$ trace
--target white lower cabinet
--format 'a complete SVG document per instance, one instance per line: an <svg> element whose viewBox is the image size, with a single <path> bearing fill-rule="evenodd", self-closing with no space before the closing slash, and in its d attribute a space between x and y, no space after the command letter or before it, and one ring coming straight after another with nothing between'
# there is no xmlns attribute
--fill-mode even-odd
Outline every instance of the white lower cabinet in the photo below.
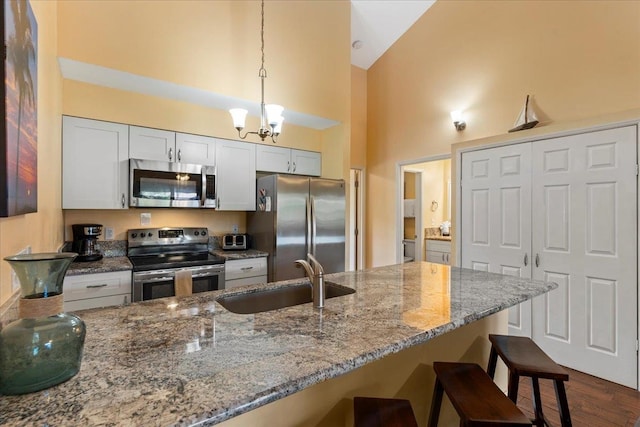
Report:
<svg viewBox="0 0 640 427"><path fill-rule="evenodd" d="M442 264L451 265L450 259L451 249L451 243L448 241L433 240L427 239L426 242L426 261L436 263Z"/></svg>
<svg viewBox="0 0 640 427"><path fill-rule="evenodd" d="M259 258L254 258L231 260L227 260L225 263L225 288L228 289L245 285L254 284L267 283L267 257L261 257Z"/></svg>
<svg viewBox="0 0 640 427"><path fill-rule="evenodd" d="M74 311L100 307L104 307L125 304L131 302L131 270L70 276L65 277L63 286L64 308L65 311Z"/></svg>

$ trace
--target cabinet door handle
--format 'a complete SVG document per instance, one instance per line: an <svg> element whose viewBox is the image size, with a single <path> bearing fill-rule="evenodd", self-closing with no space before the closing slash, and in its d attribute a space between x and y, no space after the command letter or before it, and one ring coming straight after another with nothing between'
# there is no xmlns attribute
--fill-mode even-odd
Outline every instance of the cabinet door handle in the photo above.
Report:
<svg viewBox="0 0 640 427"><path fill-rule="evenodd" d="M125 195L126 194L122 193L121 202L122 208L125 208Z"/></svg>
<svg viewBox="0 0 640 427"><path fill-rule="evenodd" d="M87 285L86 288L91 289L107 287L108 286L105 282L105 284L93 285Z"/></svg>
<svg viewBox="0 0 640 427"><path fill-rule="evenodd" d="M524 266L527 266L528 264L528 255L529 254L525 253L524 258Z"/></svg>
<svg viewBox="0 0 640 427"><path fill-rule="evenodd" d="M168 156L170 162L171 161L173 160L173 150L171 147L168 152Z"/></svg>
<svg viewBox="0 0 640 427"><path fill-rule="evenodd" d="M539 254L536 254L535 263L536 267L539 267L540 261Z"/></svg>
<svg viewBox="0 0 640 427"><path fill-rule="evenodd" d="M287 163L287 171L289 172L291 169L291 163L289 160Z"/></svg>
<svg viewBox="0 0 640 427"><path fill-rule="evenodd" d="M177 159L180 163L181 159L181 150L179 149L177 153Z"/></svg>
<svg viewBox="0 0 640 427"><path fill-rule="evenodd" d="M296 164L297 163L293 162L293 172L297 171L296 170Z"/></svg>
<svg viewBox="0 0 640 427"><path fill-rule="evenodd" d="M248 271L253 269L253 266L248 266L250 267L242 267L241 270L244 271Z"/></svg>

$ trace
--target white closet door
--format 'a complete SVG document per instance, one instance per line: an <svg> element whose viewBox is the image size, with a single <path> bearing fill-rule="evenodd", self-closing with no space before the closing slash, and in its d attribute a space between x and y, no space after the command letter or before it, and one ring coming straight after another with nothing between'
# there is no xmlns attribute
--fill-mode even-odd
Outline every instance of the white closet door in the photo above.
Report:
<svg viewBox="0 0 640 427"><path fill-rule="evenodd" d="M463 267L527 278L531 278L531 144L526 143L464 153L462 157L462 187L461 259ZM531 336L531 305L528 301L509 309L509 330L510 334Z"/></svg>
<svg viewBox="0 0 640 427"><path fill-rule="evenodd" d="M638 362L636 348L638 316L637 297L636 152L636 127L622 128L571 136L533 143L533 206L536 211L533 232L534 278L559 283L559 288L533 300L533 338L556 362L636 389Z"/></svg>

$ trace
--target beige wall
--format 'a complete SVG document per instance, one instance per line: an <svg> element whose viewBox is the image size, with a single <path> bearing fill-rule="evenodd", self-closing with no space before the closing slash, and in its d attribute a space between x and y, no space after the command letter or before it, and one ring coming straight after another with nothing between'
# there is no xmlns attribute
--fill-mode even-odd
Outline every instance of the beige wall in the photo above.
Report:
<svg viewBox="0 0 640 427"><path fill-rule="evenodd" d="M80 2L62 0L59 7L59 56L236 97L260 101L260 81L257 71L260 66L260 3L256 1L186 1L142 2L104 1ZM347 2L289 2L272 0L265 4L265 65L268 75L265 85L265 101L281 103L287 109L337 120L339 125L323 132L286 123L277 145L323 152L322 176L332 178L347 178L349 165L350 93L349 7ZM64 80L64 114L233 139L238 139L227 111L73 81ZM216 234L230 232L234 224L245 230L246 216L244 212L152 210L152 226L190 225L207 226ZM140 210L118 211L84 211L64 211L66 239L71 238L70 225L81 222L95 222L114 227L115 239L124 239L127 228L139 227ZM259 119L248 117L247 130L258 129ZM260 143L259 139L250 136L248 141Z"/></svg>
<svg viewBox="0 0 640 427"><path fill-rule="evenodd" d="M354 168L364 169L366 165L367 131L367 71L361 68L355 66L351 66L351 138L350 145L351 167Z"/></svg>
<svg viewBox="0 0 640 427"><path fill-rule="evenodd" d="M122 211L92 210L64 210L64 217L65 221L64 236L66 241L71 241L73 237L71 225L81 223L98 223L106 227L113 227L115 240L127 240L126 231L131 228L162 227L207 227L211 235L220 235L232 232L233 226L238 224L239 232L246 232L246 212L216 212L207 210L203 211L195 209L129 209ZM140 213L151 213L151 225L140 225ZM100 239L104 238L104 231Z"/></svg>
<svg viewBox="0 0 640 427"><path fill-rule="evenodd" d="M60 180L61 174L61 124L60 119L62 86L56 56L57 7L55 2L35 1L31 3L38 26L38 86L37 91L38 101L38 212L29 214L0 219L0 258L12 255L29 246L36 252L45 252L56 251L63 241ZM9 264L0 260L0 305L8 300L13 294L11 283L11 270Z"/></svg>
<svg viewBox="0 0 640 427"><path fill-rule="evenodd" d="M423 344L418 345L367 364L353 371L330 380L322 382L221 423L219 427L270 427L276 425L280 427L308 426L319 427L353 427L353 396L410 399L419 426L426 426L435 380L433 361L451 361L472 362L487 366L490 344L486 338L489 333L507 333L507 312L503 311L437 337ZM449 401L444 398L439 422L440 426L459 426L459 419ZM506 390L506 368L499 363L495 379L499 386ZM416 327L423 328L422 315L418 309ZM407 313L405 320L408 325L412 324L411 313Z"/></svg>
<svg viewBox="0 0 640 427"><path fill-rule="evenodd" d="M531 94L544 123L561 123L640 107L640 2L612 1L531 1L525 2L475 1L439 1L369 69L367 76L367 177L368 181L366 231L366 266L376 266L394 263L396 198L396 166L397 162L450 153L452 144L505 133L513 125L527 94ZM462 108L467 114L467 130L460 132L455 131L448 112Z"/></svg>

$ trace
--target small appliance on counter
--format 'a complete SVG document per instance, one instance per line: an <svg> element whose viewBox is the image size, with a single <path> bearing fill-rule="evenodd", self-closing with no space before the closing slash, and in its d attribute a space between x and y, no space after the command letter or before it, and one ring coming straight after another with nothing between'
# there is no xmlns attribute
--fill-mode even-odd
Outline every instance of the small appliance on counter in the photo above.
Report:
<svg viewBox="0 0 640 427"><path fill-rule="evenodd" d="M96 239L101 235L102 229L102 224L74 224L72 227L73 235L72 250L79 254L75 261L82 262L96 261L102 259L103 255L96 247Z"/></svg>
<svg viewBox="0 0 640 427"><path fill-rule="evenodd" d="M222 245L222 250L244 250L248 249L248 236L245 234L229 234L223 236Z"/></svg>
<svg viewBox="0 0 640 427"><path fill-rule="evenodd" d="M450 234L450 230L451 224L449 221L445 221L439 226L442 236L449 236Z"/></svg>

